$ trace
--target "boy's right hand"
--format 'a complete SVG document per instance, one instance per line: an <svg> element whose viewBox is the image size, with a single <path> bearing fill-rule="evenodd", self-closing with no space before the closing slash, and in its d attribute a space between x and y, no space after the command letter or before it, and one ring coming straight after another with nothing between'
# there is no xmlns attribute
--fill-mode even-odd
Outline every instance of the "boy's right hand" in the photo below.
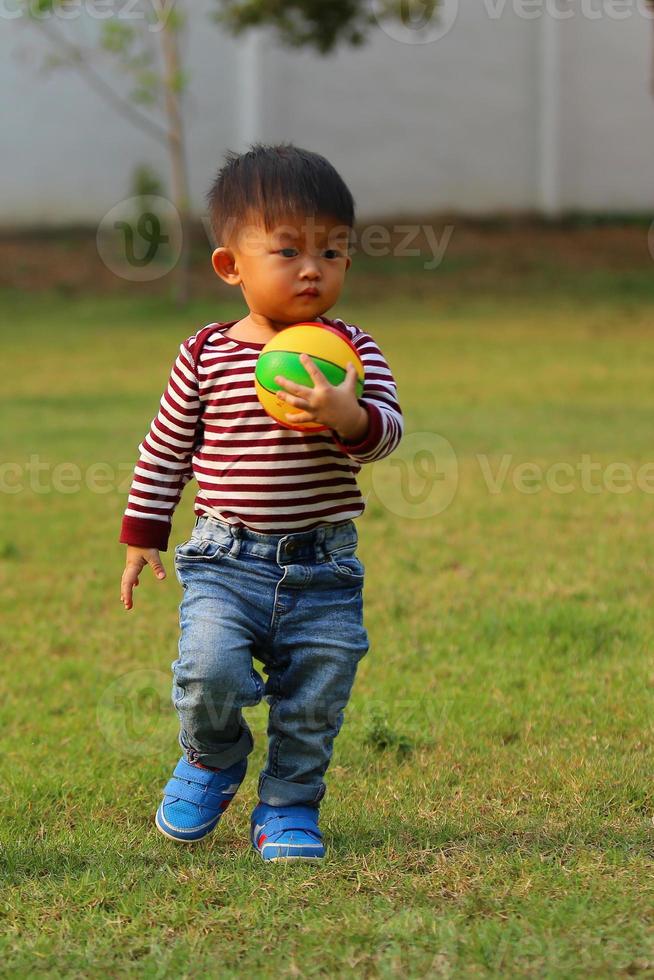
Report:
<svg viewBox="0 0 654 980"><path fill-rule="evenodd" d="M121 579L121 599L127 611L133 607L132 594L133 588L139 585L139 574L146 565L150 565L157 578L161 580L166 579L166 573L160 558L159 551L153 548L141 548L127 545L126 566Z"/></svg>

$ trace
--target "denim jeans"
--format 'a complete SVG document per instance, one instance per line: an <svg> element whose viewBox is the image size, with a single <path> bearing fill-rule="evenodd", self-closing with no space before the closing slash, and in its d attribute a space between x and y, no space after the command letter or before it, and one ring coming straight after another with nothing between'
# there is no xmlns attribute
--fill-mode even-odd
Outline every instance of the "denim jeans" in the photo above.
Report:
<svg viewBox="0 0 654 980"><path fill-rule="evenodd" d="M180 720L179 742L187 759L224 769L248 755L255 744L241 708L258 704L264 696L269 706L267 762L258 779L259 799L271 805L318 804L327 789L322 779L331 761L334 739L341 727L359 662L370 646L363 622L362 592L365 568L355 553L359 537L353 520L291 533L269 535L202 516L197 518L190 539L175 548L175 572L184 592L179 611L180 633L178 658L173 662L173 702ZM261 662L266 680L254 669L253 658Z"/></svg>

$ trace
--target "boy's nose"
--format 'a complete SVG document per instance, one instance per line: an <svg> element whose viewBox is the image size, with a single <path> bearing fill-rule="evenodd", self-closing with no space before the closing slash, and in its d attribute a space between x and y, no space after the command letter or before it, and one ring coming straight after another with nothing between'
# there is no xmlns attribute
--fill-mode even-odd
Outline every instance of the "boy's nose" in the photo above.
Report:
<svg viewBox="0 0 654 980"><path fill-rule="evenodd" d="M320 271L318 262L314 259L309 257L306 257L302 267L300 278L303 279L309 278L314 279L320 278Z"/></svg>

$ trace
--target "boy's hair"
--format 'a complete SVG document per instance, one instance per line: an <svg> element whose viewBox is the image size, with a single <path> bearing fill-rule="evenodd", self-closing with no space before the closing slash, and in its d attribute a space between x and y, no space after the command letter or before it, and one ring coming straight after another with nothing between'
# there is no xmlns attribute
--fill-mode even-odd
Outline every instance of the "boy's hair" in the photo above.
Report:
<svg viewBox="0 0 654 980"><path fill-rule="evenodd" d="M334 167L323 156L287 143L272 145L256 143L244 154L227 151L224 165L219 171L207 195L210 222L216 246L226 245L241 228L253 220L262 222L268 232L288 220L320 216L332 218L339 224L352 228L355 220L355 203L350 191Z"/></svg>

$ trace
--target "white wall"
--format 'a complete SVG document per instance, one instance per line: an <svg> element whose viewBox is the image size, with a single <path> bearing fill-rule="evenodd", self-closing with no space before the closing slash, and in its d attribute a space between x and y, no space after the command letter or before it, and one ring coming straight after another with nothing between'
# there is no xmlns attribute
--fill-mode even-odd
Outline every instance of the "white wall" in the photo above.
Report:
<svg viewBox="0 0 654 980"><path fill-rule="evenodd" d="M20 20L4 21L0 17L0 89L5 97L0 102L0 127L2 154L2 179L0 183L0 224L97 221L111 206L129 195L133 167L148 162L168 181L167 149L104 104L73 69L58 69L45 75L39 69L50 46L35 26ZM189 160L195 208L203 210L203 196L224 151L238 141L238 120L234 82L239 48L198 12L193 16L185 46L193 82L188 101ZM210 0L193 0L195 7L210 8ZM74 22L83 33L89 27L81 20ZM112 72L105 72L108 78L116 79Z"/></svg>
<svg viewBox="0 0 654 980"><path fill-rule="evenodd" d="M247 95L242 76L253 57L253 42L228 39L205 17L212 0L195 0L186 46L192 81L188 102L188 132L193 204L197 214L204 213L204 195L226 149L243 149L249 134L268 141L291 140L329 156L353 189L360 217L452 210L474 213L538 208L542 200L541 116L543 101L540 73L544 21L518 15L517 0L459 3L459 14L450 32L430 44L403 44L376 28L364 48L343 49L328 58L283 48L266 35L258 42L256 92ZM128 193L132 168L146 161L168 176L166 150L101 103L75 72L62 70L45 77L38 71L46 47L33 25L0 18L0 127L3 165L0 186L0 223L21 224L95 221ZM562 207L616 210L650 208L654 197L654 100L649 91L649 62L654 29L635 2L628 18L619 21L606 14L591 20L573 2L574 16L557 27L562 71L551 83L557 124L558 196Z"/></svg>
<svg viewBox="0 0 654 980"><path fill-rule="evenodd" d="M604 18L593 21L577 19L562 25L563 79L562 142L562 202L564 206L588 209L610 207L616 209L651 209L654 204L654 99L650 90L650 61L654 44L654 23L635 13L621 22Z"/></svg>
<svg viewBox="0 0 654 980"><path fill-rule="evenodd" d="M266 89L265 138L278 135L318 149L343 169L364 212L419 211L455 208L471 211L529 207L533 200L537 148L535 122L537 92L530 75L536 37L532 25L513 16L491 22L479 6L464 6L451 33L433 43L412 45L392 40L379 30L373 33L369 46L359 51L342 51L325 62L305 53L270 52L266 60L273 83Z"/></svg>

